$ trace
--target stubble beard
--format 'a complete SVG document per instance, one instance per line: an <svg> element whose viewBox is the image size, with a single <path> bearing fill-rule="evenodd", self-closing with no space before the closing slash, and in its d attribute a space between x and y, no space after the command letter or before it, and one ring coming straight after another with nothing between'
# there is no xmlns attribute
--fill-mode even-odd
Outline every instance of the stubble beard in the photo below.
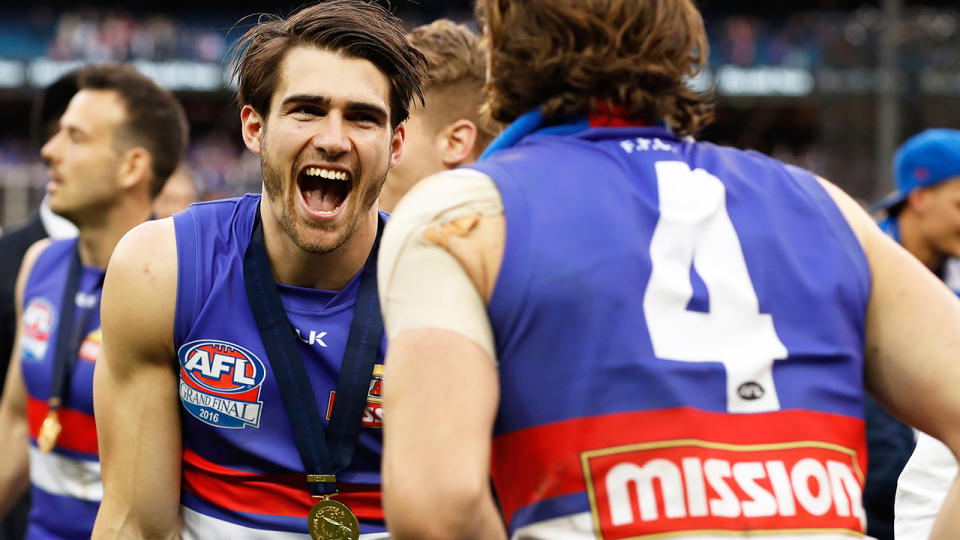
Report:
<svg viewBox="0 0 960 540"><path fill-rule="evenodd" d="M299 204L299 190L295 179L291 179L292 189L290 198L285 197L284 188L284 175L279 167L274 166L264 151L261 155L261 172L267 196L276 217L282 229L298 248L306 252L316 254L325 254L333 252L342 247L359 228L362 220L378 199L379 189L374 189L363 195L362 207L350 217L348 222L339 226L341 231L331 239L325 239L309 233L313 231L335 231L337 227L330 228L319 226L312 226L298 220L295 205ZM376 185L382 186L386 178L387 170L385 169ZM356 191L357 183L351 196L358 195ZM345 213L350 211L350 207L342 209Z"/></svg>

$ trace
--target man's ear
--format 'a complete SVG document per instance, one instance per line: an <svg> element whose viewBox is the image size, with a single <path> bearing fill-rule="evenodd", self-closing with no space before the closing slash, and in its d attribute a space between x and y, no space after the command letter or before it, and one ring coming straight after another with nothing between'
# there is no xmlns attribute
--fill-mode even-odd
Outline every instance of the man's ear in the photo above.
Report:
<svg viewBox="0 0 960 540"><path fill-rule="evenodd" d="M399 163L403 150L403 144L405 140L405 127L402 122L394 131L391 141L391 154L390 161L387 169L395 167Z"/></svg>
<svg viewBox="0 0 960 540"><path fill-rule="evenodd" d="M250 105L244 105L240 112L241 126L241 131L244 143L252 152L258 155L261 153L261 139L264 123L259 113Z"/></svg>
<svg viewBox="0 0 960 540"><path fill-rule="evenodd" d="M927 188L917 188L909 193L906 199L906 204L915 212L923 213L929 204L930 193Z"/></svg>
<svg viewBox="0 0 960 540"><path fill-rule="evenodd" d="M472 121L465 119L459 119L446 127L441 134L442 139L441 154L441 160L445 167L452 169L472 161L476 158L474 150L477 139L478 128Z"/></svg>
<svg viewBox="0 0 960 540"><path fill-rule="evenodd" d="M150 183L152 176L152 156L144 147L133 147L123 152L119 163L118 180L121 187L125 189L129 189L139 183Z"/></svg>

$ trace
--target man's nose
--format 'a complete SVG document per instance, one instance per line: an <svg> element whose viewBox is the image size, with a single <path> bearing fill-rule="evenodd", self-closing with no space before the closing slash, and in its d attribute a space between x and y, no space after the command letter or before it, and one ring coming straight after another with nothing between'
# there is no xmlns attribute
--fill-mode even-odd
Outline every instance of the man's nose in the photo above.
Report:
<svg viewBox="0 0 960 540"><path fill-rule="evenodd" d="M44 144L41 149L41 157L46 165L50 166L55 158L55 151L61 133L57 133Z"/></svg>
<svg viewBox="0 0 960 540"><path fill-rule="evenodd" d="M314 135L311 142L314 147L334 159L350 151L351 145L346 129L343 116L338 112L332 111L320 122L318 131Z"/></svg>

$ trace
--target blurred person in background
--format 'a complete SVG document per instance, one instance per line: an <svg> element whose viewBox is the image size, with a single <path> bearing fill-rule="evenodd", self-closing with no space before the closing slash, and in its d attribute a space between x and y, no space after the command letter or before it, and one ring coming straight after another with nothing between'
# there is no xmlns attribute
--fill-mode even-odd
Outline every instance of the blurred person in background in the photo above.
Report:
<svg viewBox="0 0 960 540"><path fill-rule="evenodd" d="M380 196L380 210L392 212L398 201L421 179L441 171L455 168L473 162L482 152L494 135L490 122L483 119L480 113L485 75L485 54L479 39L468 27L446 19L441 19L416 28L409 35L412 44L427 57L429 69L424 88L425 106L411 105L410 117L405 124L406 134L403 158L397 166L390 170Z"/></svg>
<svg viewBox="0 0 960 540"><path fill-rule="evenodd" d="M939 277L955 292L960 291L960 284L955 271L960 252L960 131L951 129L929 129L907 140L898 150L895 156L894 169L897 191L876 205L886 210L887 215L880 223L883 230ZM891 465L884 472L884 496L891 490L896 490L895 519L896 539L924 539L928 537L952 482L957 473L957 462L947 446L924 432L917 433L915 450L913 431L878 408L874 412L879 427L871 441L884 451L884 459ZM871 445L871 473L876 452Z"/></svg>
<svg viewBox="0 0 960 540"><path fill-rule="evenodd" d="M182 164L174 171L153 203L154 217L158 219L165 218L185 209L200 199L197 186L192 172L187 165Z"/></svg>
<svg viewBox="0 0 960 540"><path fill-rule="evenodd" d="M56 239L76 236L76 227L68 220L52 212L49 206L49 197L45 195L37 211L26 223L8 231L0 237L0 381L5 380L16 331L16 318L15 285L23 257L29 247L38 241L49 236ZM45 89L35 100L31 113L31 125L32 137L38 148L47 142L59 129L59 119L76 90L76 71L64 75ZM26 528L29 497L25 495L13 506L0 524L0 540L18 540L23 538Z"/></svg>
<svg viewBox="0 0 960 540"><path fill-rule="evenodd" d="M0 513L5 510L30 484L31 502L27 538L89 538L102 493L98 446L93 414L93 369L101 344L99 308L101 287L106 266L118 241L128 230L150 218L152 201L181 159L188 133L185 112L173 96L128 65L108 64L85 67L77 73L77 90L60 119L60 129L41 149L51 177L48 187L50 209L72 221L78 227L78 239L42 240L28 249L16 285L18 326L0 409Z"/></svg>
<svg viewBox="0 0 960 540"><path fill-rule="evenodd" d="M865 392L906 420L960 451L960 303L930 272L886 236L856 202L827 180L759 154L702 143L690 137L711 120L711 100L687 84L705 64L708 48L701 16L691 0L655 2L478 0L477 7L491 55L486 105L495 119L512 123L475 164L424 180L400 202L384 233L378 280L389 346L385 370L384 506L392 538L589 538L743 536L814 538L860 537L867 526L861 500L867 463L864 410ZM936 538L953 538L960 527L960 500L954 498L941 515Z"/></svg>

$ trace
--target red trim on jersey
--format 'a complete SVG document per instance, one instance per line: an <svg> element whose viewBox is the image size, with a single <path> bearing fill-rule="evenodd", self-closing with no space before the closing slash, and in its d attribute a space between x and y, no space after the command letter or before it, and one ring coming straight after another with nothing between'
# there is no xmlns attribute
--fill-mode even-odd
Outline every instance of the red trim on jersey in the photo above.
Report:
<svg viewBox="0 0 960 540"><path fill-rule="evenodd" d="M94 456L98 455L98 444L94 416L65 407L59 407L57 412L62 428L56 446L67 450L90 454ZM30 436L33 440L37 438L40 428L49 411L47 402L28 396L26 410Z"/></svg>
<svg viewBox="0 0 960 540"><path fill-rule="evenodd" d="M590 127L646 127L645 123L638 120L627 120L622 107L601 102L597 104L595 110L588 115L588 119Z"/></svg>
<svg viewBox="0 0 960 540"><path fill-rule="evenodd" d="M833 414L802 410L793 410L754 414L729 414L708 412L691 408L677 408L651 411L631 412L580 418L529 428L496 437L493 442L491 473L508 524L517 510L543 500L587 491L581 463L581 452L646 442L690 439L731 444L770 444L803 441L815 441L832 444L854 451L860 469L865 475L867 458L864 423L862 419Z"/></svg>
<svg viewBox="0 0 960 540"><path fill-rule="evenodd" d="M264 475L233 469L216 464L205 459L192 450L184 449L182 471L184 488L195 495L225 509L233 511L306 518L311 507L319 500L309 494L305 474ZM379 485L346 484L338 482L339 495L334 498L349 507L360 520L384 520Z"/></svg>

